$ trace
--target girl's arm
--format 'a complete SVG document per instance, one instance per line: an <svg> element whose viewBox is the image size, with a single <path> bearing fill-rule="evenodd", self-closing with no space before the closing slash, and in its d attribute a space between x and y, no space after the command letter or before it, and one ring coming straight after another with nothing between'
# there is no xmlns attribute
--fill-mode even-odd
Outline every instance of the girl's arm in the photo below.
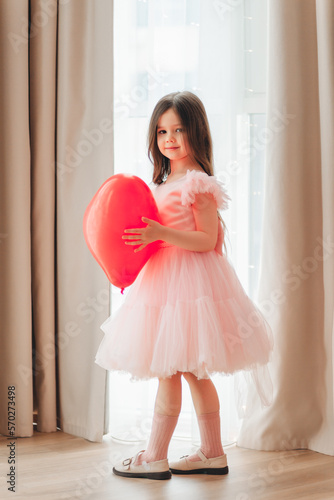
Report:
<svg viewBox="0 0 334 500"><path fill-rule="evenodd" d="M195 219L196 231L188 231L180 230L164 226L157 222L143 217L142 220L148 225L144 228L134 229L130 229L123 231L127 234L122 237L127 245L141 245L133 251L137 252L145 248L148 244L158 240L177 246L184 249L199 252L207 252L215 249L217 243L218 231L217 205L212 195L208 194L198 194L192 206Z"/></svg>

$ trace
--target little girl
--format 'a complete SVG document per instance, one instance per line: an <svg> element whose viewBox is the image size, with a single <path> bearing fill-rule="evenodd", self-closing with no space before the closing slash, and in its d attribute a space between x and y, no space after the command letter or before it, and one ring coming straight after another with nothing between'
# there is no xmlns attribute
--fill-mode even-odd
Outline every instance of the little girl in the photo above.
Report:
<svg viewBox="0 0 334 500"><path fill-rule="evenodd" d="M115 474L126 477L144 477L152 479L169 479L172 474L226 474L228 470L227 461L221 443L219 398L209 375L217 372L229 374L241 369L253 369L268 362L272 344L270 327L244 291L233 268L222 251L225 227L216 209L226 209L229 198L213 174L212 142L206 112L200 99L189 91L172 93L162 98L154 108L149 127L149 157L154 165L153 180L155 186L153 193L161 218L161 223L143 217L146 227L126 230L122 238L138 252L153 241L161 241L161 247L147 262L129 291L124 304L114 316L107 319L102 326L105 336L97 352L96 362L105 369L130 372L135 380L158 377L159 384L155 405L152 429L147 449L115 466L113 470ZM181 376L188 382L197 416L202 446L196 453L169 464L167 459L168 447L178 420L181 407Z"/></svg>

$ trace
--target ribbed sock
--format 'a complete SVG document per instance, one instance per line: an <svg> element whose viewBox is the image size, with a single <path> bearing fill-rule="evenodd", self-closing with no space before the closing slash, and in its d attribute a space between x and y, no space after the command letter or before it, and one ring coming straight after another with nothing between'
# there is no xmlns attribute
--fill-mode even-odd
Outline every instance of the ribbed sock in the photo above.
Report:
<svg viewBox="0 0 334 500"><path fill-rule="evenodd" d="M137 459L136 465L141 465L145 460L147 463L162 460L167 458L169 444L178 421L178 416L171 416L154 413L151 433L147 449Z"/></svg>
<svg viewBox="0 0 334 500"><path fill-rule="evenodd" d="M200 433L201 440L201 444L200 448L203 454L208 458L214 458L223 455L224 453L221 441L220 420L220 412L218 411L216 412L199 415L197 416ZM191 461L199 461L201 460L196 453L186 458Z"/></svg>

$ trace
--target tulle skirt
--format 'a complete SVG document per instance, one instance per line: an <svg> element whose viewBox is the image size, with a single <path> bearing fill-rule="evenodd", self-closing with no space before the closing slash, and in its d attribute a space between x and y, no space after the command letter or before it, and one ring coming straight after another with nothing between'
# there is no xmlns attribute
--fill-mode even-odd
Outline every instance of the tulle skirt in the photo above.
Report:
<svg viewBox="0 0 334 500"><path fill-rule="evenodd" d="M178 372L193 372L199 379L206 378L215 373L229 374L241 370L254 370L268 362L273 343L271 329L259 310L246 294L229 260L215 251L201 253L188 251L172 246L159 249L146 264L129 290L125 301L115 315L108 318L101 327L105 334L96 356L96 363L107 369L130 373L133 379L166 378Z"/></svg>

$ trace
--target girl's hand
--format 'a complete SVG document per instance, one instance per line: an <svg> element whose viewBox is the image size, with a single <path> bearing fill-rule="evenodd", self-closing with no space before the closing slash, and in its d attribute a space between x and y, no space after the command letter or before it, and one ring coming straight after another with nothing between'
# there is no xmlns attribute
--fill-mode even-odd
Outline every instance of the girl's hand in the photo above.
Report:
<svg viewBox="0 0 334 500"><path fill-rule="evenodd" d="M159 222L143 217L140 219L148 225L144 228L130 229L125 229L124 231L125 235L122 236L122 239L126 239L125 244L128 245L140 245L138 248L134 249L134 252L138 252L145 248L148 244L158 240L162 240L163 226Z"/></svg>

